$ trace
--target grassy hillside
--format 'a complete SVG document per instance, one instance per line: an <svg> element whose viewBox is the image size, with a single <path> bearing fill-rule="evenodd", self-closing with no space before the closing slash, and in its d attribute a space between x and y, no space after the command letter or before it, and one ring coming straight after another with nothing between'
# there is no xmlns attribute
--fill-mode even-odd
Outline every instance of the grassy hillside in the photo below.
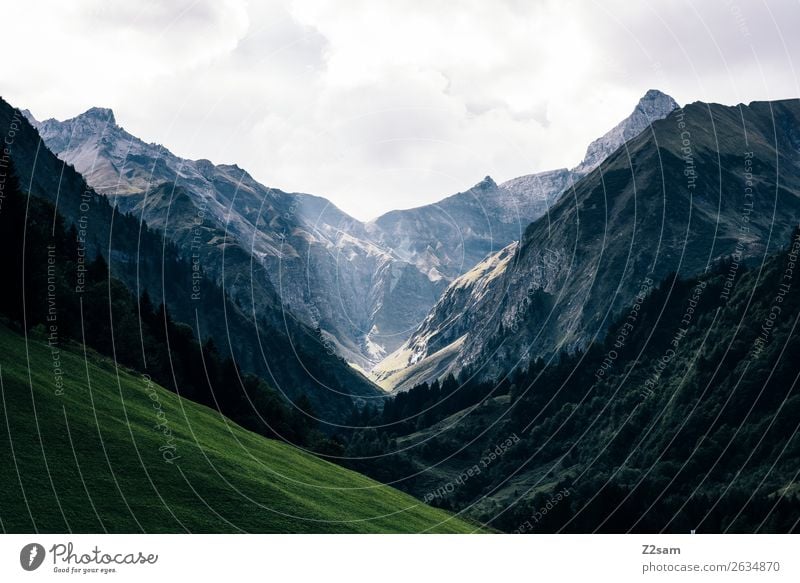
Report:
<svg viewBox="0 0 800 583"><path fill-rule="evenodd" d="M25 338L0 324L0 374L2 381L0 424L0 525L5 532L240 532L470 532L474 527L396 490L282 444L243 430L213 410L188 401L148 381L142 375L117 369L113 363L76 346L61 351L56 361L42 336ZM53 373L60 366L61 380Z"/></svg>

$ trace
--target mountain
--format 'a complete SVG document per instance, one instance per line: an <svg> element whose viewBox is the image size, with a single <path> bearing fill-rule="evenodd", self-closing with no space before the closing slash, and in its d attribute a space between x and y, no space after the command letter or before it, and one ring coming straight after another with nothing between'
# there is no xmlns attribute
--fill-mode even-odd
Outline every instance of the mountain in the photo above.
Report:
<svg viewBox="0 0 800 583"><path fill-rule="evenodd" d="M466 370L483 378L497 378L537 357L578 349L605 335L613 318L635 308L637 294L674 272L691 276L730 256L736 265L762 257L782 242L800 218L800 132L800 105L796 99L728 107L697 102L675 111L624 145L578 182L550 208L548 215L529 225L517 248L504 249L484 263L497 266L484 275L482 266L454 281L409 341L374 370L380 379L410 377L416 382ZM437 360L431 375L400 372L403 368L425 369L428 358Z"/></svg>
<svg viewBox="0 0 800 583"><path fill-rule="evenodd" d="M300 193L288 193L262 185L237 166L182 159L160 145L147 143L123 130L110 109L95 108L64 122L51 119L38 122L28 113L51 151L75 167L98 192L108 195L121 211L134 213L174 242L240 303L254 306L258 314L282 306L307 326L319 330L329 351L340 355L360 369L369 370L404 343L424 319L447 285L490 253L520 239L527 224L545 213L557 196L572 184L583 170L559 170L518 178L499 186L489 177L469 190L422 208L391 212L365 224L352 218L324 198ZM632 114L589 151L595 158L641 128L647 117L665 115L675 104L670 97L651 90L642 100Z"/></svg>
<svg viewBox="0 0 800 583"><path fill-rule="evenodd" d="M136 298L146 291L156 304L164 303L173 319L189 326L200 341L212 339L223 356L232 356L243 371L257 374L294 402L305 395L323 424L340 422L351 413L354 400L379 399L380 395L375 386L328 350L318 331L296 320L282 308L278 294L266 278L262 280L260 302L242 295L234 297L211 276L214 265L203 264L203 259L216 253L238 269L250 271L249 256L242 249L228 246L212 237L225 235L213 231L213 226L200 235L194 249L180 248L140 221L140 217L119 212L105 195L96 192L73 167L59 159L45 147L37 131L18 110L0 99L0 130L11 140L4 155L14 166L24 190L53 206L51 224L62 219L80 241L77 288L82 286L88 266L101 254L108 265L108 277L121 280ZM178 199L175 212L194 212L179 188L168 194ZM135 338L135 332L117 321L115 332L120 338ZM96 126L105 112L93 111L83 130L91 134L90 125ZM222 285L233 286L229 277ZM148 202L160 200L155 194Z"/></svg>
<svg viewBox="0 0 800 583"><path fill-rule="evenodd" d="M514 242L495 254L490 255L471 270L458 278L447 288L435 307L425 319L409 341L379 364L373 371L373 379L387 391L402 387L408 388L443 376L448 373L467 339L480 334L486 323L478 308L486 293L491 291L492 283L503 276L514 259L518 244Z"/></svg>
<svg viewBox="0 0 800 583"><path fill-rule="evenodd" d="M800 493L796 479L800 450L797 434L800 405L798 392L800 296L796 268L800 247L800 228L785 239L774 239L774 251L751 265L722 261L697 278L670 277L640 294L634 312L630 308L611 323L611 333L582 350L518 367L502 381L480 381L475 377L422 385L397 393L371 421L377 429L364 430L351 440L347 451L365 460L358 469L443 507L506 532L523 533L797 533ZM480 469L468 480L458 479L468 467ZM731 286L731 268L737 271Z"/></svg>
<svg viewBox="0 0 800 583"><path fill-rule="evenodd" d="M679 106L674 99L658 90L651 89L640 99L632 113L624 120L605 134L591 143L588 147L583 161L572 171L581 176L585 175L595 169L609 156L626 142L642 133L646 129L655 121L666 117Z"/></svg>
<svg viewBox="0 0 800 583"><path fill-rule="evenodd" d="M76 168L98 192L108 195L122 212L131 212L159 230L195 259L235 298L259 311L282 305L305 324L321 331L330 350L365 369L403 342L434 303L446 282L422 272L373 240L364 226L324 198L300 193L288 193L262 185L237 166L179 158L161 145L144 142L119 126L111 109L95 108L64 122L51 119L38 122L28 113L48 147L62 159Z"/></svg>
<svg viewBox="0 0 800 583"><path fill-rule="evenodd" d="M654 121L665 117L679 105L671 97L657 90L649 90L639 101L631 114L603 136L591 143L583 161L573 169L559 169L518 177L498 185L488 176L470 190L450 196L434 204L407 210L390 211L368 225L374 236L404 259L419 266L422 271L435 274L449 281L468 271L487 256L520 239L529 224L544 215L560 195L631 138L641 133Z"/></svg>
<svg viewBox="0 0 800 583"><path fill-rule="evenodd" d="M212 410L192 402L77 345L62 347L58 354L63 383L57 392L53 385L53 350L46 337L33 334L25 338L0 324L0 365L3 397L0 406L8 435L0 445L0 483L4 489L0 507L5 532L215 533L228 532L297 533L473 532L480 528L427 505L406 494L318 458L289 445L249 432Z"/></svg>

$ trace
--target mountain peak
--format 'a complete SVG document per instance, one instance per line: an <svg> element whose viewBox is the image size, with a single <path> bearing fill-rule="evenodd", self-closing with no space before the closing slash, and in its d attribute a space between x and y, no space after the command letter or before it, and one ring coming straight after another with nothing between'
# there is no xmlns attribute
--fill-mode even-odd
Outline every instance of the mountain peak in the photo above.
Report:
<svg viewBox="0 0 800 583"><path fill-rule="evenodd" d="M636 136L655 121L665 118L675 109L679 107L676 101L668 95L656 89L649 89L638 102L631 114L608 132L591 143L587 149L584 160L573 171L579 174L587 174L593 170L612 153L630 139Z"/></svg>
<svg viewBox="0 0 800 583"><path fill-rule="evenodd" d="M116 125L115 117L111 108L93 107L76 117L76 119L82 119L114 125Z"/></svg>
<svg viewBox="0 0 800 583"><path fill-rule="evenodd" d="M496 182L491 178L493 177L486 175L484 179L473 187L481 190L492 189L497 187Z"/></svg>
<svg viewBox="0 0 800 583"><path fill-rule="evenodd" d="M675 102L673 98L667 94L657 89L649 89L640 100L639 103L650 101L662 100L671 102Z"/></svg>
<svg viewBox="0 0 800 583"><path fill-rule="evenodd" d="M678 103L670 96L656 89L649 89L639 101L634 114L638 111L646 114L652 120L664 117L673 110L679 107Z"/></svg>

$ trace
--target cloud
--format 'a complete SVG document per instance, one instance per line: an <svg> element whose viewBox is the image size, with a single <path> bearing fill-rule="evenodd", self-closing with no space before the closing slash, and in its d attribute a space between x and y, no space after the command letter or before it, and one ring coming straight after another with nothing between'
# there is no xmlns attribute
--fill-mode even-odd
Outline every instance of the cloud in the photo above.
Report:
<svg viewBox="0 0 800 583"><path fill-rule="evenodd" d="M648 88L659 87L683 103L701 99L729 103L800 95L791 55L800 54L800 37L794 35L800 10L795 2L771 1L760 3L661 1L657 2L495 1L399 0L395 2L296 0L287 3L196 0L136 4L86 0L73 3L13 3L4 9L3 39L15 50L0 79L0 92L21 107L28 107L39 117L70 117L93 105L113 107L121 124L144 139L163 143L180 155L238 163L268 185L327 196L346 210L364 219L393 208L423 204L468 187L489 173L498 180L579 162L588 143L624 117Z"/></svg>
<svg viewBox="0 0 800 583"><path fill-rule="evenodd" d="M200 67L234 50L249 24L245 4L234 0L184 0L168 2L112 3L95 0L67 3L52 1L36 2L15 2L4 8L3 42L14 49L16 58L4 62L4 74L10 83L22 87L34 86L62 97L62 101L69 101L73 95L109 87L104 93L112 95L136 86L140 82ZM56 109L65 105L55 100L51 108Z"/></svg>

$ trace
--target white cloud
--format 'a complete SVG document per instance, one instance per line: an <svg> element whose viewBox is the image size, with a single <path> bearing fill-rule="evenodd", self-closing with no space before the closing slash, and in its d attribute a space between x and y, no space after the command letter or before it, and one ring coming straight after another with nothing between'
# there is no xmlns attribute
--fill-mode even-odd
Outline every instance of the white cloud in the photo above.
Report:
<svg viewBox="0 0 800 583"><path fill-rule="evenodd" d="M324 195L362 219L393 208L422 204L467 187L489 173L499 180L539 170L576 164L588 143L626 115L646 88L659 87L683 103L701 99L729 103L800 95L791 57L800 53L800 38L795 34L800 14L797 2L770 1L759 3L662 1L658 2L492 1L399 0L394 2L298 0L289 3L198 0L141 3L103 2L0 2L4 16L1 37L14 54L3 65L0 92L17 106L30 108L38 117L70 117L93 105L113 107L121 124L140 137L165 144L180 155L237 163L269 185Z"/></svg>

